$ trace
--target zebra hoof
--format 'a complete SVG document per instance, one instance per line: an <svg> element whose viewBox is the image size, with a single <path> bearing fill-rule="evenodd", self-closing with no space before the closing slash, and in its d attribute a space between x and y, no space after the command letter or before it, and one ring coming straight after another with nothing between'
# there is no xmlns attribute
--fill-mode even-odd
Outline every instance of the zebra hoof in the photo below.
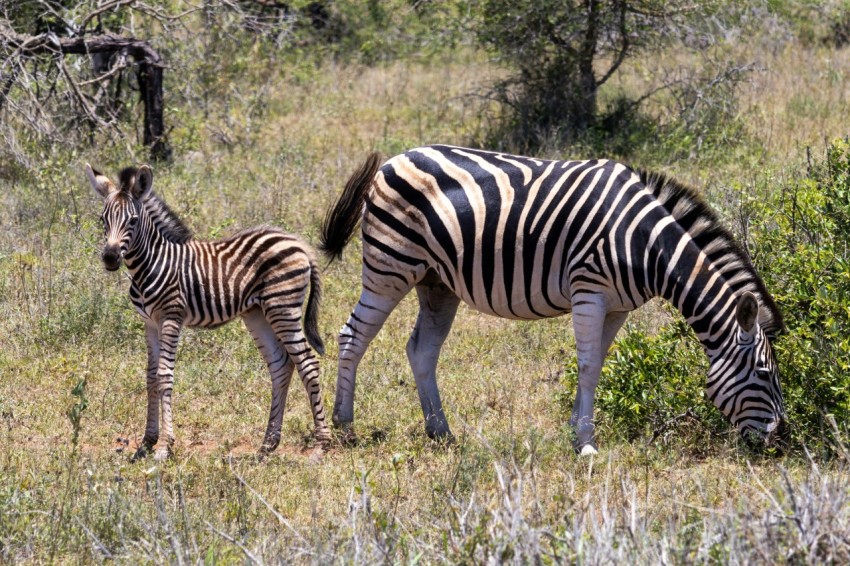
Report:
<svg viewBox="0 0 850 566"><path fill-rule="evenodd" d="M582 446L578 454L583 457L597 455L598 451L596 447L591 444L587 444Z"/></svg>
<svg viewBox="0 0 850 566"><path fill-rule="evenodd" d="M168 460L172 457L172 452L171 448L166 446L167 447L162 447L157 449L154 454L154 460L159 463L164 462Z"/></svg>
<svg viewBox="0 0 850 566"><path fill-rule="evenodd" d="M325 450L329 448L332 439L332 435L327 427L324 427L316 430L314 436L317 443Z"/></svg>
<svg viewBox="0 0 850 566"><path fill-rule="evenodd" d="M267 455L275 451L278 446L280 442L280 434L276 435L268 436L264 439L263 443L258 451L260 455Z"/></svg>
<svg viewBox="0 0 850 566"><path fill-rule="evenodd" d="M352 422L346 423L337 423L339 430L337 437L341 445L346 446L355 446L357 443L357 438Z"/></svg>
<svg viewBox="0 0 850 566"><path fill-rule="evenodd" d="M135 463L146 458L146 457L150 455L151 447L145 445L141 445L135 452L130 459L130 463Z"/></svg>

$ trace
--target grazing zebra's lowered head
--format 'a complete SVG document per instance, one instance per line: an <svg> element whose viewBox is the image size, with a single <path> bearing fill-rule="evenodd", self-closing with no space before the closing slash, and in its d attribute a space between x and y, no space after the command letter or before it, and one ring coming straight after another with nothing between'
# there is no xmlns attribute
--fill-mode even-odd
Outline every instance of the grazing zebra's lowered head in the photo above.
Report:
<svg viewBox="0 0 850 566"><path fill-rule="evenodd" d="M664 284L658 294L672 301L685 316L702 343L710 362L705 394L748 441L761 439L766 445L785 444L789 433L780 385L778 365L769 341L785 329L781 314L747 256L714 212L695 191L659 173L639 171L640 179L683 231L684 238L678 239L679 245L685 244L677 262L690 268L690 275L673 292Z"/></svg>
<svg viewBox="0 0 850 566"><path fill-rule="evenodd" d="M783 446L787 443L789 433L779 379L778 365L768 337L759 323L758 314L760 310L758 300L752 292L745 291L735 304L735 318L738 330L731 332L731 338L719 346L716 350L707 352L710 360L706 394L748 441L760 438L769 446L776 444Z"/></svg>

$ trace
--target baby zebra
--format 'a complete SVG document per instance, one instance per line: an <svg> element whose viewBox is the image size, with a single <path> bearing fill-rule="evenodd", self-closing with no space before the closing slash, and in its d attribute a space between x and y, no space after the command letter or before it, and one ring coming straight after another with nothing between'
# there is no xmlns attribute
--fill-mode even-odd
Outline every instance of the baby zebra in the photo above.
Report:
<svg viewBox="0 0 850 566"><path fill-rule="evenodd" d="M230 237L214 241L198 241L166 204L152 190L152 171L147 165L121 170L118 185L86 163L85 172L96 193L105 200L101 218L107 240L101 256L107 270L116 271L124 261L131 276L130 299L145 322L148 359L147 372L147 422L142 442L132 460L144 458L159 440L159 406L166 443L155 452L157 461L169 457L175 440L171 405L174 364L180 332L184 326L213 328L241 316L267 364L272 380L272 399L268 425L260 455L273 451L280 442L282 418L292 371L296 367L309 396L317 440L325 444L330 438L320 391L319 364L313 350L323 355L324 346L316 328L321 289L318 269L312 249L299 238L272 227L263 226L246 229Z"/></svg>

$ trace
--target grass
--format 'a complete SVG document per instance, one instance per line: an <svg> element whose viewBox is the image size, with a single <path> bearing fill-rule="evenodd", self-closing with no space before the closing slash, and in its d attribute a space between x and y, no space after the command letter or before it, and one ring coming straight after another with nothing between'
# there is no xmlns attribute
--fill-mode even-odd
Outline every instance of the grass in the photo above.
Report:
<svg viewBox="0 0 850 566"><path fill-rule="evenodd" d="M279 450L262 462L256 459L270 403L269 379L258 352L239 321L210 332L186 331L178 354L174 406L176 458L162 465L128 462L143 429L145 356L142 324L128 303L126 275L105 273L99 261L99 202L83 178L85 160L111 171L142 158L122 150L56 147L42 156L40 168L0 183L0 520L0 561L37 563L106 561L172 563L576 562L769 563L843 562L850 559L850 498L846 455L831 461L810 461L802 453L778 459L747 452L733 436L713 438L709 446L691 446L686 422L650 445L645 437L628 444L603 427L599 457L578 460L572 450L562 397L574 393L562 378L565 367L575 363L570 318L531 323L508 322L461 309L438 366L442 394L458 443L447 448L428 441L404 347L415 318L415 300L409 296L393 314L361 364L356 405L357 446L318 451L309 438L311 421L302 387L292 384ZM487 127L485 103L467 95L499 74L480 55L461 50L424 62L403 61L372 67L326 63L277 69L262 83L234 84L237 96L211 102L204 119L184 106L172 111L175 164L154 166L154 186L202 237L216 237L256 223L274 223L316 241L318 221L353 169L373 149L389 154L428 142L469 143ZM840 133L849 88L836 62L848 54L791 44L763 57L767 71L743 95L742 117L754 145L740 149L750 161L723 161L710 172L714 191L757 175L746 163L781 173L788 160L800 159L799 147ZM360 294L358 241L326 273L320 331L328 346L321 377L326 404L331 407L335 380L336 334ZM657 328L670 318L666 310L654 302L634 315L643 328ZM706 179L709 164L698 160L666 165L683 179ZM665 163L647 147L637 149L632 162ZM85 402L71 391L85 378ZM76 406L77 427L67 415Z"/></svg>

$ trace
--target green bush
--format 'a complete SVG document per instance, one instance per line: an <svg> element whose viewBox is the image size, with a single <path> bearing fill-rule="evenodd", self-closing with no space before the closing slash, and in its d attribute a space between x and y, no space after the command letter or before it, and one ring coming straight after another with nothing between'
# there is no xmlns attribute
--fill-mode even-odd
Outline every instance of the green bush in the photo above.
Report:
<svg viewBox="0 0 850 566"><path fill-rule="evenodd" d="M830 145L822 162L810 164L806 176L763 198L754 197L744 204L744 212L753 228L751 232L753 260L784 314L788 333L775 344L780 363L786 406L796 439L813 449L827 449L832 442L832 419L845 428L850 415L850 292L850 146L845 139Z"/></svg>

